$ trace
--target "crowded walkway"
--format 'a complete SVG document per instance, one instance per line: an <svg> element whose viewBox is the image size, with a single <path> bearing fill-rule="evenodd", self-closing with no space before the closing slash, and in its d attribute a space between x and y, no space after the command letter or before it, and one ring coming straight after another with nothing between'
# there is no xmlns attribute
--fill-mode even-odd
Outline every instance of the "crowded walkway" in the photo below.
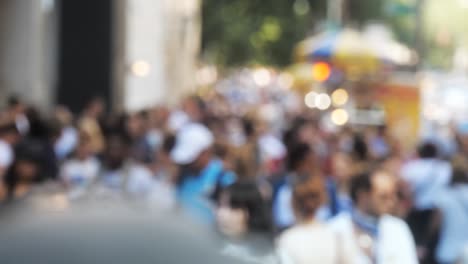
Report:
<svg viewBox="0 0 468 264"><path fill-rule="evenodd" d="M104 201L116 204L127 202L161 214L178 213L193 222L219 234L224 239L217 251L246 263L290 263L295 264L324 263L468 263L468 160L468 132L462 127L454 127L453 150L446 152L440 142L431 139L423 140L410 152L403 151L404 146L390 135L384 126L344 126L332 131L323 128L317 113L305 107L280 107L272 114L268 107L278 103L274 97L261 104L240 105L225 95L213 92L207 95L186 97L178 106L170 108L163 105L132 113L108 113L102 98L93 98L81 113L72 114L65 106L57 106L52 114L43 114L18 98L12 97L0 116L0 198L4 207L34 199L40 193L61 193L69 205L92 201Z"/></svg>

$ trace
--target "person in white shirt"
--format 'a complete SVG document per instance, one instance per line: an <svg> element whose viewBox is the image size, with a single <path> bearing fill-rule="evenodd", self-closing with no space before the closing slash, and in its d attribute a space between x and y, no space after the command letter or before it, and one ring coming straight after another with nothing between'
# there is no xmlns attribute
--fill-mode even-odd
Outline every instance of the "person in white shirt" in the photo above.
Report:
<svg viewBox="0 0 468 264"><path fill-rule="evenodd" d="M299 221L296 225L286 231L279 237L278 244L278 253L281 259L281 263L290 264L297 264L320 263L326 264L341 263L347 258L341 248L339 239L326 224L322 223L316 219L316 212L324 201L326 196L324 182L318 177L311 177L305 180L297 182L294 186L293 191L293 205Z"/></svg>
<svg viewBox="0 0 468 264"><path fill-rule="evenodd" d="M100 167L100 163L98 159L94 157L90 137L86 132L82 131L79 136L79 143L74 156L71 160L66 161L62 166L60 173L60 178L65 184L69 191L69 198L73 199L77 198L86 193L86 192L89 187L96 179L99 173Z"/></svg>
<svg viewBox="0 0 468 264"><path fill-rule="evenodd" d="M0 179L4 176L6 172L13 162L14 160L14 155L13 146L17 144L21 137L19 132L14 121L6 120L0 124Z"/></svg>
<svg viewBox="0 0 468 264"><path fill-rule="evenodd" d="M449 263L456 263L459 259L461 264L467 262L461 262L465 249L468 245L468 229L465 227L468 222L468 165L465 156L458 156L453 161L453 171L452 180L450 186L436 194L436 204L440 218L440 232L438 244L435 253L435 258L437 262L442 264Z"/></svg>
<svg viewBox="0 0 468 264"><path fill-rule="evenodd" d="M439 152L435 143L427 142L421 145L418 149L419 158L409 162L402 167L401 176L408 186L412 195L413 203L413 209L409 214L407 218L410 227L415 238L419 253L421 259L431 261L434 257L433 253L437 243L438 230L436 229L438 218L436 211L436 203L437 193L448 187L451 180L452 170L450 163L446 161L439 159Z"/></svg>
<svg viewBox="0 0 468 264"><path fill-rule="evenodd" d="M131 140L125 133L117 131L107 135L106 149L104 154L103 163L100 169L98 177L95 183L92 187L91 193L101 199L129 199L133 201L137 201L153 210L168 210L174 208L175 204L176 195L173 187L166 183L153 177L153 173L146 167L132 160L129 154L130 150Z"/></svg>
<svg viewBox="0 0 468 264"><path fill-rule="evenodd" d="M345 213L338 216L330 222L330 226L336 233L343 246L344 255L347 255L347 263L365 264L372 263L384 264L389 263L409 264L418 263L415 245L410 231L406 223L402 220L388 214L394 210L396 202L397 183L394 177L382 171L376 171L371 174L363 174L353 178L351 184L351 195L355 205L352 213Z"/></svg>

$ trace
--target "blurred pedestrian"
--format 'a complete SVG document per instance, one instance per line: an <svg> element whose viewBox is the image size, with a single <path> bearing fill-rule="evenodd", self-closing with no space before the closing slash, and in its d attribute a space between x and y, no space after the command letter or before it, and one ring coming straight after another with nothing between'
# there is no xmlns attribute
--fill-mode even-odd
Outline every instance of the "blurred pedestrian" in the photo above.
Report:
<svg viewBox="0 0 468 264"><path fill-rule="evenodd" d="M21 135L25 135L29 132L30 126L29 121L26 115L26 112L27 108L26 104L17 97L15 96L10 96L8 99L8 107L7 111L10 116L15 122L17 128Z"/></svg>
<svg viewBox="0 0 468 264"><path fill-rule="evenodd" d="M408 227L404 221L389 215L393 210L397 200L396 193L397 184L395 178L381 171L376 171L371 174L363 174L352 178L351 186L351 196L354 203L354 207L352 213L345 213L338 216L330 222L330 226L334 229L337 235L342 242L344 253L349 263L418 263L414 241L410 231Z"/></svg>
<svg viewBox="0 0 468 264"><path fill-rule="evenodd" d="M218 200L218 205L216 215L218 229L226 239L226 242L222 249L222 253L226 255L241 259L249 263L260 263L264 264L277 263L272 240L272 227L266 203L255 183L251 181L243 181L233 184L223 189L220 193Z"/></svg>
<svg viewBox="0 0 468 264"><path fill-rule="evenodd" d="M43 146L40 142L30 140L32 141L25 141L19 144L15 148L15 159L7 173L4 180L7 190L6 201L12 201L26 198L37 184L45 180L43 165L44 167Z"/></svg>
<svg viewBox="0 0 468 264"><path fill-rule="evenodd" d="M437 216L435 213L435 194L447 187L450 182L452 172L450 164L446 161L439 159L437 146L431 142L425 142L418 147L418 159L413 160L404 165L401 172L402 179L409 185L413 199L413 210L408 214L407 220L415 238L421 260L425 263L433 263L434 256L433 254L437 245L438 236L437 223Z"/></svg>
<svg viewBox="0 0 468 264"><path fill-rule="evenodd" d="M0 179L3 178L6 172L13 162L14 160L14 148L16 144L21 140L21 136L14 121L9 118L4 116L0 122Z"/></svg>
<svg viewBox="0 0 468 264"><path fill-rule="evenodd" d="M462 258L464 249L468 247L468 229L465 227L468 222L468 164L465 157L457 157L454 161L452 178L450 186L446 187L438 193L434 195L437 208L440 215L440 239L436 251L436 261L441 264L450 263L455 263Z"/></svg>
<svg viewBox="0 0 468 264"><path fill-rule="evenodd" d="M125 121L125 128L127 132L131 138L132 142L132 146L130 155L134 160L143 164L148 165L154 161L154 157L155 151L152 147L149 140L148 135L148 113L145 111L140 111L140 112L132 114L127 117Z"/></svg>
<svg viewBox="0 0 468 264"><path fill-rule="evenodd" d="M200 124L193 123L183 127L176 135L175 145L171 152L171 158L175 163L179 165L178 190L178 197L183 209L196 219L204 223L214 223L213 201L212 197L216 191L225 186L232 184L235 180L234 174L225 170L222 161L213 156L213 150L214 138L211 132L204 126Z"/></svg>
<svg viewBox="0 0 468 264"><path fill-rule="evenodd" d="M328 226L316 218L316 212L326 200L326 191L323 181L318 177L310 177L306 179L298 181L294 185L292 202L298 221L293 227L285 231L278 239L278 251L282 261L281 263L290 264L327 263L344 263L347 258L340 249L340 242L338 238Z"/></svg>
<svg viewBox="0 0 468 264"><path fill-rule="evenodd" d="M316 157L308 144L304 144L302 143L290 148L288 155L288 173L282 182L278 183L273 201L273 217L276 227L281 231L295 224L297 219L292 205L293 191L293 187L297 181L300 181L309 177L323 177L319 168ZM341 209L345 209L345 205L342 206L337 204L338 203L336 186L330 178L329 180L324 180L326 183L326 192L329 197L328 202L323 204L323 206L317 210L318 217L322 220L326 220L331 217L337 214Z"/></svg>
<svg viewBox="0 0 468 264"><path fill-rule="evenodd" d="M61 134L54 147L55 148L55 152L57 159L61 162L67 158L75 149L78 143L79 137L77 129L74 127L73 118L73 114L64 106L59 106L55 109L54 118L59 122L63 129Z"/></svg>
<svg viewBox="0 0 468 264"><path fill-rule="evenodd" d="M106 148L103 157L102 166L100 170L96 188L97 194L103 197L110 197L125 198L141 200L146 200L151 194L153 181L151 171L145 167L130 160L130 153L131 141L128 135L121 131L116 131L106 136L107 140Z"/></svg>
<svg viewBox="0 0 468 264"><path fill-rule="evenodd" d="M78 145L72 158L63 164L60 171L60 178L65 184L69 192L69 199L75 199L85 194L90 187L97 179L101 166L99 161L93 154L93 150L90 137L86 132L82 131L79 135L79 140Z"/></svg>
<svg viewBox="0 0 468 264"><path fill-rule="evenodd" d="M84 131L90 135L91 139L91 143L93 150L94 154L99 154L103 152L105 147L105 140L103 134L102 128L100 124L100 121L103 116L105 109L104 101L100 98L93 98L88 104L84 110L81 117L78 121L78 130Z"/></svg>

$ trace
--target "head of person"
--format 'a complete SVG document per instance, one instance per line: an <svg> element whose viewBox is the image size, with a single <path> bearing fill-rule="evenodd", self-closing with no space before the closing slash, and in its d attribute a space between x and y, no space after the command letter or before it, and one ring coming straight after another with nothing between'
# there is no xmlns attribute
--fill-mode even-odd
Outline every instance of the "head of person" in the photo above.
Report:
<svg viewBox="0 0 468 264"><path fill-rule="evenodd" d="M212 149L214 142L214 137L210 130L201 124L194 123L185 126L177 132L175 139L175 144L170 154L172 161L181 166L188 167L193 171L200 171L206 167L213 157L212 153Z"/></svg>
<svg viewBox="0 0 468 264"><path fill-rule="evenodd" d="M105 103L103 98L99 97L93 97L88 103L85 110L87 116L98 119L99 118L104 114L105 110Z"/></svg>
<svg viewBox="0 0 468 264"><path fill-rule="evenodd" d="M317 211L320 207L326 200L326 195L324 183L321 177L310 176L305 178L300 179L294 184L292 197L293 207L296 213L297 217L303 221L313 220Z"/></svg>
<svg viewBox="0 0 468 264"><path fill-rule="evenodd" d="M205 114L206 106L204 102L200 97L196 96L189 96L183 101L182 106L183 111L189 116L192 121L197 122L202 122L205 116Z"/></svg>
<svg viewBox="0 0 468 264"><path fill-rule="evenodd" d="M71 126L73 122L73 115L71 112L67 107L63 106L57 106L54 112L54 116L64 127Z"/></svg>
<svg viewBox="0 0 468 264"><path fill-rule="evenodd" d="M26 106L20 99L20 98L14 95L13 95L8 98L8 103L7 101L9 111L14 115L24 114L26 110Z"/></svg>
<svg viewBox="0 0 468 264"><path fill-rule="evenodd" d="M247 181L241 181L231 185L222 190L218 198L218 205L216 213L217 224L220 231L225 236L233 238L239 238L251 234L268 234L271 230L271 224L266 204L255 182Z"/></svg>
<svg viewBox="0 0 468 264"><path fill-rule="evenodd" d="M341 152L337 152L332 156L331 161L331 170L332 174L338 181L342 181L347 182L350 180L353 173L351 169L349 168L352 168L352 160L351 156L344 152L339 151Z"/></svg>
<svg viewBox="0 0 468 264"><path fill-rule="evenodd" d="M425 142L419 146L418 149L418 156L422 159L430 159L437 158L438 156L438 150L437 145L431 142Z"/></svg>
<svg viewBox="0 0 468 264"><path fill-rule="evenodd" d="M287 166L289 171L294 172L301 175L305 175L314 174L317 170L317 166L316 158L313 151L309 145L304 143L300 143L290 147L288 151L287 160Z"/></svg>
<svg viewBox="0 0 468 264"><path fill-rule="evenodd" d="M303 143L310 144L314 136L315 130L313 124L308 120L304 118L300 117L295 119L292 124L289 130L285 134L283 140L288 147Z"/></svg>
<svg viewBox="0 0 468 264"><path fill-rule="evenodd" d="M106 136L107 140L106 148L104 154L104 162L108 169L118 169L122 167L125 163L129 157L131 141L129 137L125 132L121 131L114 131Z"/></svg>
<svg viewBox="0 0 468 264"><path fill-rule="evenodd" d="M15 160L6 176L5 180L9 188L13 188L16 184L21 183L30 183L37 182L41 180L41 175L42 167L44 159L43 145L36 141L25 141L18 144L15 148Z"/></svg>
<svg viewBox="0 0 468 264"><path fill-rule="evenodd" d="M138 138L144 136L147 130L148 117L148 113L145 111L140 111L140 112L129 115L126 120L125 125L128 134L133 138Z"/></svg>
<svg viewBox="0 0 468 264"><path fill-rule="evenodd" d="M357 161L368 161L369 157L369 152L367 144L363 136L359 134L355 134L354 137L352 146L352 150L353 158Z"/></svg>
<svg viewBox="0 0 468 264"><path fill-rule="evenodd" d="M364 213L375 217L379 217L394 212L397 201L397 179L385 171L377 170L370 173L364 173L354 177L351 182L351 197L356 208Z"/></svg>
<svg viewBox="0 0 468 264"><path fill-rule="evenodd" d="M247 140L254 139L255 139L258 133L256 128L255 121L253 118L244 117L241 121L242 121L242 127L244 135Z"/></svg>
<svg viewBox="0 0 468 264"><path fill-rule="evenodd" d="M79 131L79 135L78 144L76 148L75 154L76 158L80 160L84 160L93 155L93 149L91 141L91 136L90 138L89 134L84 131Z"/></svg>

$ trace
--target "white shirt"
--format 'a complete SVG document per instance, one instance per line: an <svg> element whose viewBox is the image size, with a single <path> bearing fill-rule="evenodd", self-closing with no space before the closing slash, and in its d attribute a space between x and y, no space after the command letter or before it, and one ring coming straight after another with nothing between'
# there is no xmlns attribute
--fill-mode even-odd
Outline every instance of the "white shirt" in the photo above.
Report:
<svg viewBox="0 0 468 264"><path fill-rule="evenodd" d="M339 263L341 259L348 259L342 255L345 252L340 252L340 249L338 240L332 229L325 225L318 223L310 223L297 225L286 231L281 235L278 241L278 253L281 259L281 263L288 264L305 264L314 263L329 264Z"/></svg>
<svg viewBox="0 0 468 264"><path fill-rule="evenodd" d="M437 260L441 263L453 263L457 261L462 253L465 246L468 246L468 229L465 227L468 222L468 185L458 185L446 189L435 195L437 200L437 206L442 216L442 222L438 246L436 252Z"/></svg>
<svg viewBox="0 0 468 264"><path fill-rule="evenodd" d="M451 177L451 167L449 163L445 161L436 159L419 159L411 161L404 165L401 171L401 176L410 186L413 195L414 203L414 207L419 210L433 209L435 206L434 193L438 192L449 184Z"/></svg>
<svg viewBox="0 0 468 264"><path fill-rule="evenodd" d="M136 164L128 164L122 169L115 171L108 171L101 175L100 183L98 187L98 195L106 197L120 197L124 192L129 195L135 198L140 198L148 206L153 210L169 210L175 208L176 202L176 195L175 188L166 181L154 178L152 172L144 166Z"/></svg>
<svg viewBox="0 0 468 264"><path fill-rule="evenodd" d="M76 186L84 184L88 184L95 180L98 175L100 167L99 161L95 157L91 157L84 160L74 159L65 162L61 169L60 176L62 180L73 186Z"/></svg>
<svg viewBox="0 0 468 264"><path fill-rule="evenodd" d="M10 144L9 144L3 140L0 140L0 167L4 168L8 168L13 162L14 158L14 155L13 150Z"/></svg>
<svg viewBox="0 0 468 264"><path fill-rule="evenodd" d="M79 197L85 194L87 188L94 182L98 175L100 168L100 163L95 157L91 157L84 160L73 159L66 162L63 165L60 172L60 178L69 186L70 190L69 194L69 198L74 199Z"/></svg>
<svg viewBox="0 0 468 264"><path fill-rule="evenodd" d="M414 241L410 231L406 223L400 219L390 216L383 216L379 221L378 227L379 233L376 246L377 260L377 264L417 264L418 262L416 254L416 250ZM335 231L339 239L342 243L344 254L350 260L346 263L361 264L369 264L373 261L360 250L355 232L355 228L350 214L345 213L338 216L329 223L331 228Z"/></svg>

